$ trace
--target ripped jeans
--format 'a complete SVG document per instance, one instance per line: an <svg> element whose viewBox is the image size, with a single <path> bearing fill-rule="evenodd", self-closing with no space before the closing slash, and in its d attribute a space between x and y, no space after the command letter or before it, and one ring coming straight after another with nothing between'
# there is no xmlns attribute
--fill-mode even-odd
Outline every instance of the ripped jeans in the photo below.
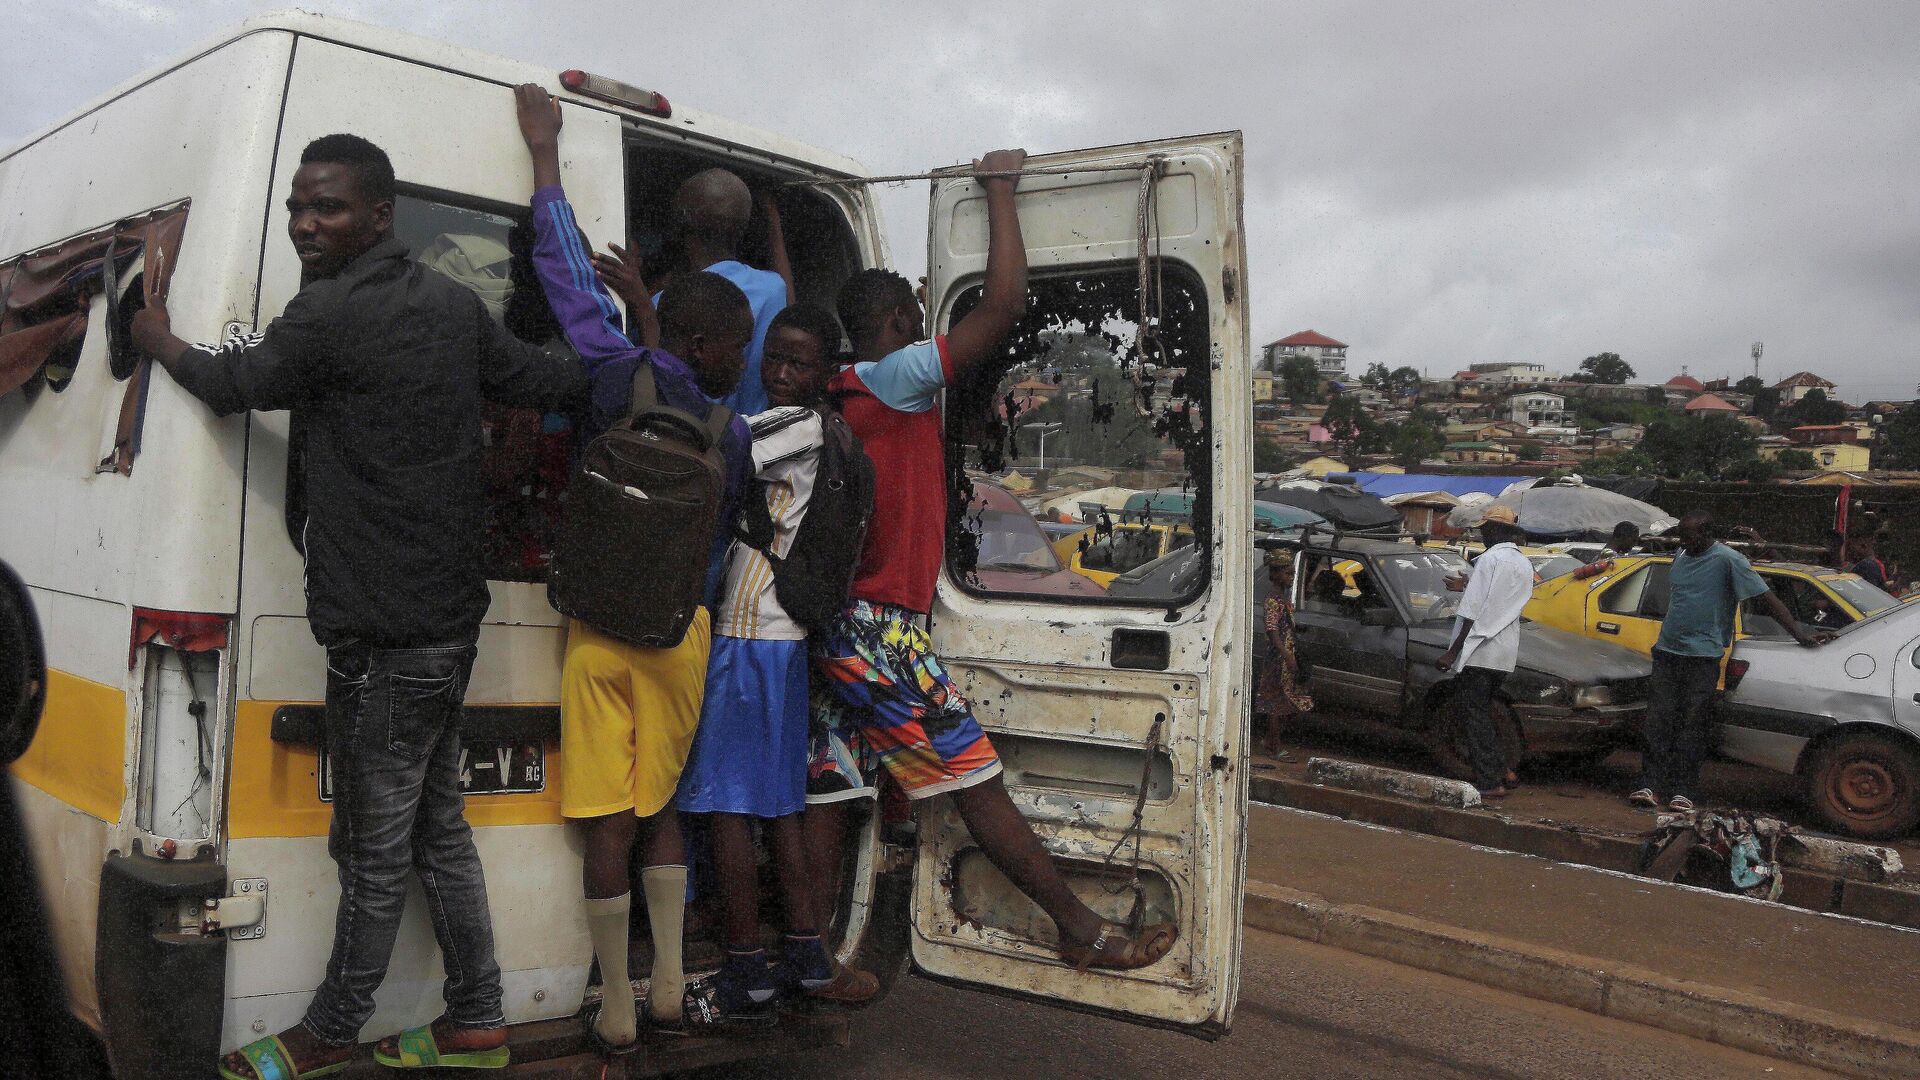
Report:
<svg viewBox="0 0 1920 1080"><path fill-rule="evenodd" d="M409 870L418 872L444 962L447 1017L466 1026L490 1028L503 1025L501 973L497 965L484 877L459 787L460 714L476 650L472 643L392 650L349 645L328 650L326 735L335 795L328 851L337 864L341 890L334 940L324 979L306 1013L305 1024L320 1039L338 1046L353 1043L374 1011L374 993L384 979L403 913Z"/></svg>

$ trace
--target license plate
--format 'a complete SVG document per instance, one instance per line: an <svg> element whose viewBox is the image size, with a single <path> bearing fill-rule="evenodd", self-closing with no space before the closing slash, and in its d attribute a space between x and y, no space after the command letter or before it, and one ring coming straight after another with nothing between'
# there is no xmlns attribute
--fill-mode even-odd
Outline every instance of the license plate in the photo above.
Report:
<svg viewBox="0 0 1920 1080"><path fill-rule="evenodd" d="M463 741L460 769L460 784L463 795L476 796L542 792L545 786L544 745L536 742L520 742L504 740L470 739ZM326 802L333 801L333 788L330 757L323 745L319 752L319 799Z"/></svg>

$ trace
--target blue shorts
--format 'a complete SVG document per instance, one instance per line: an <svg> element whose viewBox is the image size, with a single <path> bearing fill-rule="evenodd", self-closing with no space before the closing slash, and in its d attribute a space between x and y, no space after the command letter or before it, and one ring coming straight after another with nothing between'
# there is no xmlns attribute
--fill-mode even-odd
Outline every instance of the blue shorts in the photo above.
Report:
<svg viewBox="0 0 1920 1080"><path fill-rule="evenodd" d="M676 796L678 808L689 813L732 813L775 819L804 809L808 766L809 680L807 645L804 640L768 640L733 638L715 634L712 639L702 714Z"/></svg>

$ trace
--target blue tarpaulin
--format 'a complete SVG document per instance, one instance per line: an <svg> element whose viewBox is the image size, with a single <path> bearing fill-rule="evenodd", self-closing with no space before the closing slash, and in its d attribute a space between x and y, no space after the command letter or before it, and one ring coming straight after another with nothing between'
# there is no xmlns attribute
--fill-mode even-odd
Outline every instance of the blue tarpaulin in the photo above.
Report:
<svg viewBox="0 0 1920 1080"><path fill-rule="evenodd" d="M1381 498L1413 492L1439 491L1458 496L1477 492L1497 496L1511 484L1533 478L1524 476L1453 475L1411 473L1403 474L1356 472L1348 474L1333 474L1333 476L1352 475L1362 490Z"/></svg>

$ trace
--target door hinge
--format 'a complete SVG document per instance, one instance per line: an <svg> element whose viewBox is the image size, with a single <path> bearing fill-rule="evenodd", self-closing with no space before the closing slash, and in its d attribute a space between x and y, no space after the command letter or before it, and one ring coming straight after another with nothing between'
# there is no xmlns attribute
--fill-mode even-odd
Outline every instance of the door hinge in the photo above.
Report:
<svg viewBox="0 0 1920 1080"><path fill-rule="evenodd" d="M240 878L232 883L234 894L218 899L205 900L201 921L201 932L208 934L224 932L229 940L250 940L264 937L268 887L268 880L264 878Z"/></svg>
<svg viewBox="0 0 1920 1080"><path fill-rule="evenodd" d="M1224 298L1229 303L1235 302L1237 295L1237 282L1236 271L1231 268L1223 269L1223 276L1222 281Z"/></svg>

